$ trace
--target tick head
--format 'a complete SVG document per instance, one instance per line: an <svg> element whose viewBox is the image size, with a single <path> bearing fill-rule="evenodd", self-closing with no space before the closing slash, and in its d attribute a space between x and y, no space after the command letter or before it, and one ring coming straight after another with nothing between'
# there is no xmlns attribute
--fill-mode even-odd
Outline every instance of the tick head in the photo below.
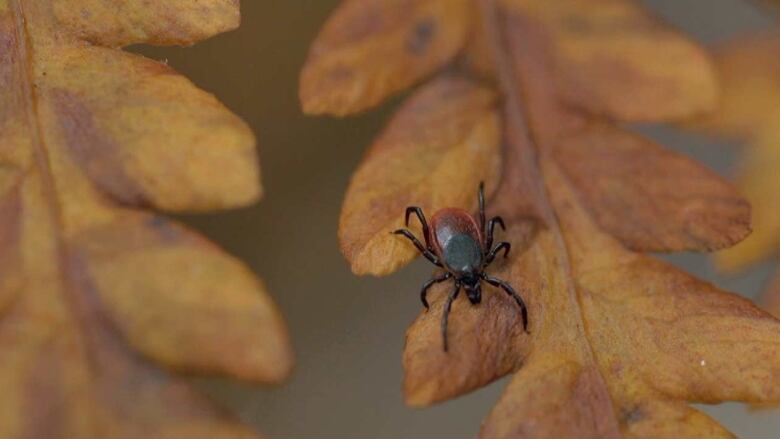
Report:
<svg viewBox="0 0 780 439"><path fill-rule="evenodd" d="M469 300L473 304L479 304L481 301L481 283L477 277L466 276L461 280Z"/></svg>

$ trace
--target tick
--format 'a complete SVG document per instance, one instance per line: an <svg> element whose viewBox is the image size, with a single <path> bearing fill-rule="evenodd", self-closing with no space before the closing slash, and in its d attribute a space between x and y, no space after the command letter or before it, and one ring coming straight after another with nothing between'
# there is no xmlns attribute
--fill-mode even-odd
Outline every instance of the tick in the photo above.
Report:
<svg viewBox="0 0 780 439"><path fill-rule="evenodd" d="M480 303L482 297L481 282L485 281L489 284L500 288L515 300L520 309L523 321L523 327L527 332L527 308L521 296L505 281L488 275L485 270L502 250L506 259L511 248L511 244L504 241L498 243L493 247L494 228L498 224L505 231L505 225L501 217L497 216L486 222L484 192L484 186L481 182L478 193L479 209L479 220L465 210L456 208L445 208L438 211L431 217L430 227L421 208L414 206L407 207L405 214L405 223L408 228L410 215L415 213L422 225L425 246L409 229L400 229L393 232L409 239L425 258L446 271L440 276L431 278L422 286L420 297L424 306L429 309L426 297L429 288L434 284L454 279L454 286L445 303L441 324L444 352L448 351L447 332L448 318L453 302L463 288L471 304L476 305Z"/></svg>

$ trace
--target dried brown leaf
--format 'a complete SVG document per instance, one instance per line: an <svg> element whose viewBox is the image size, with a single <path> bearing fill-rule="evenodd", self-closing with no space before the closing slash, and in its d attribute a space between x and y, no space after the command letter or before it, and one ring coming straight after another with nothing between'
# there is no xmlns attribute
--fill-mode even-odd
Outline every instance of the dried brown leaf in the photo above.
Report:
<svg viewBox="0 0 780 439"><path fill-rule="evenodd" d="M500 267L497 275L523 287L531 317L531 338L522 332L514 304L502 295L489 295L483 307L475 308L464 302L455 302L450 325L451 353L445 354L440 348L439 320L446 287L431 292L432 312L422 314L408 331L404 362L407 372L405 386L408 403L423 406L456 396L517 370L503 397L483 426L482 437L621 437L621 432L630 437L732 437L712 420L687 406L686 401L709 402L736 399L751 401L780 398L777 387L766 384L778 379L780 350L777 343L780 324L745 300L721 291L662 262L629 251L599 228L576 198L574 186L552 162L544 170L564 235L562 244L552 231L541 229L526 252ZM528 236L510 229L509 241L522 242ZM557 258L570 256L570 274Z"/></svg>
<svg viewBox="0 0 780 439"><path fill-rule="evenodd" d="M532 28L545 35L547 52L544 61L549 64L549 73L553 76L557 93L563 102L595 114L604 114L621 120L638 121L653 121L673 119L708 110L715 104L716 90L712 68L704 51L694 43L650 14L636 2L621 0L584 1L580 0L549 1L541 0L502 0L509 10L528 20L524 25Z"/></svg>
<svg viewBox="0 0 780 439"><path fill-rule="evenodd" d="M778 209L778 191L772 189L780 187L780 176L777 171L780 161L780 131L778 124L780 117L780 64L780 36L776 34L764 34L744 37L728 43L717 50L717 64L723 88L723 97L715 113L697 121L697 128L723 135L736 137L749 143L739 169L737 185L753 206L753 222L755 233L734 248L717 254L716 260L720 268L730 271L742 270L749 265L772 256L780 244L780 213Z"/></svg>
<svg viewBox="0 0 780 439"><path fill-rule="evenodd" d="M780 82L777 78L780 73L780 60L777 56L780 51L780 35L776 32L749 35L727 42L714 50L714 59L721 86L721 97L714 113L709 113L698 121L702 127L715 132L746 138L750 138L771 127L767 126L777 120L777 101L780 96Z"/></svg>
<svg viewBox="0 0 780 439"><path fill-rule="evenodd" d="M0 438L123 438L156 437L249 438L257 435L194 391L176 372L220 374L260 382L278 382L288 374L292 361L286 331L281 318L258 279L242 264L189 230L137 208L148 206L170 211L198 211L240 206L256 201L260 194L253 135L245 124L212 97L163 64L109 48L132 43L188 44L238 26L238 2L227 0L153 2L89 0L70 1L0 0L0 365Z"/></svg>
<svg viewBox="0 0 780 439"><path fill-rule="evenodd" d="M442 304L452 288L450 284L437 284L430 289L431 311L422 314L407 331L403 362L406 373L404 380L404 391L408 405L422 407L454 397L477 388L520 368L529 348L529 336L517 322L517 305L500 295L490 294L486 295L479 307L468 306L465 302L457 301L453 304L448 342L453 347L448 353L441 350L441 338L433 335L440 332ZM521 263L514 265L502 264L496 275L502 278L520 281L524 291L541 289L541 277L524 275L532 272L524 264L529 261L524 257ZM534 220L526 220L509 226L507 236L512 243L539 242L539 238L533 239L537 231ZM515 248L516 253L526 255L533 253L533 248L525 251ZM536 311L535 302L531 301L528 305L530 314ZM532 321L531 332L536 331Z"/></svg>
<svg viewBox="0 0 780 439"><path fill-rule="evenodd" d="M235 0L213 0L193 2L188 0L167 0L163 2L149 2L138 8L137 0L83 0L76 4L69 0L52 0L52 7L58 19L58 24L72 34L90 42L112 47L118 47L136 43L189 45L219 33L236 28L240 21L240 11ZM117 14L118 8L123 13Z"/></svg>
<svg viewBox="0 0 780 439"><path fill-rule="evenodd" d="M409 405L425 406L463 394L509 373L515 373L505 393L482 427L481 438L635 437L732 437L723 427L688 405L693 402L714 403L727 400L780 401L780 323L744 299L721 291L670 266L634 251L706 251L730 246L749 234L749 207L725 181L693 161L612 124L610 120L665 120L692 115L711 108L717 92L712 68L703 50L629 0L547 2L478 0L472 31L462 59L453 64L461 77L494 75L502 99L497 111L503 137L502 171L496 194L488 205L489 214L501 214L510 226L505 236L513 245L513 256L489 269L492 274L510 281L528 302L530 335L524 332L517 307L510 298L488 286L481 305L455 300L449 322L450 352L442 351L440 325L444 297L453 286L441 283L430 292L431 310L420 315L407 332L403 361L406 372L404 391ZM429 192L447 190L455 183L466 207L475 188L461 183L488 169L465 154L446 169L448 179L431 180L433 156L446 157L420 140L462 121L466 109L430 119L411 112L407 103L387 128L408 140L409 150L374 157L385 132L356 172L344 204L340 232L342 249L357 273L386 274L407 262L414 249L403 240L393 241L387 232L402 223L404 206L419 203L430 213L445 205L428 202ZM370 259L353 251L374 236L383 237L372 245ZM423 86L411 102L437 85L438 81ZM327 108L330 114L342 114L341 105Z"/></svg>
<svg viewBox="0 0 780 439"><path fill-rule="evenodd" d="M716 60L723 88L723 97L716 112L696 121L695 128L720 135L733 137L747 143L737 176L737 186L753 205L753 221L755 232L743 242L733 248L717 254L715 260L719 268L731 272L742 270L755 263L775 257L780 244L780 192L776 189L780 188L780 105L780 34L776 32L745 36L729 42L718 48ZM780 284L775 276L766 289L764 299L767 309L780 316Z"/></svg>
<svg viewBox="0 0 780 439"><path fill-rule="evenodd" d="M602 123L592 123L573 134L559 139L554 146L555 159L592 215L603 229L616 236L629 248L640 251L716 250L731 246L745 238L750 231L750 207L729 184L690 158L672 152L642 137Z"/></svg>
<svg viewBox="0 0 780 439"><path fill-rule="evenodd" d="M325 113L343 115L358 112L377 105L389 96L401 91L429 75L451 60L462 47L469 29L469 16L471 8L467 0L346 0L334 11L312 46L306 63L301 74L300 95L305 112L313 114Z"/></svg>
<svg viewBox="0 0 780 439"><path fill-rule="evenodd" d="M403 226L403 216L398 214L409 205L418 205L429 211L448 206L456 206L471 209L475 206L474 189L480 181L487 181L489 189L495 187L496 175L500 170L500 139L499 116L495 91L462 78L444 77L434 80L419 90L399 111L369 150L359 169L352 178L341 215L339 233L342 250L349 260L356 274L389 274L416 257L417 251L407 243L400 241L390 232ZM464 172L463 162L471 164Z"/></svg>

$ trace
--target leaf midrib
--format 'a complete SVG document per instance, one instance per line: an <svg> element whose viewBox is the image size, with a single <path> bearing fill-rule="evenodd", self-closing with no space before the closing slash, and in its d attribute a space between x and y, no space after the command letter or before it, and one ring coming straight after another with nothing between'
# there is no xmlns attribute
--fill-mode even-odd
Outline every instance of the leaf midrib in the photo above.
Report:
<svg viewBox="0 0 780 439"><path fill-rule="evenodd" d="M69 274L67 248L63 234L64 223L55 179L39 113L39 97L34 85L34 50L29 31L24 7L21 0L10 0L18 44L16 49L23 67L20 77L20 87L25 99L25 112L31 140L35 165L38 169L46 205L51 215L51 222L58 276L67 307L74 317L70 320L78 327L82 339L87 343L84 350L85 365L90 373L95 373L95 360L88 346L88 341L84 334L89 334L87 320L79 304L72 287L73 281Z"/></svg>
<svg viewBox="0 0 780 439"><path fill-rule="evenodd" d="M499 8L494 0L476 0L493 57L499 88L503 91L506 101L504 116L505 123L511 125L505 132L513 129L527 139L526 146L507 140L507 147L515 149L521 158L520 164L524 166L523 172L529 176L528 181L534 183L529 193L533 195L535 207L539 209L542 219L554 238L561 270L564 274L566 287L570 301L578 308L578 320L575 325L586 346L585 353L589 362L600 378L605 391L609 394L604 377L598 365L593 348L585 331L585 321L581 302L573 276L569 253L560 225L545 186L536 151L530 146L537 142L530 133L521 104L518 100L523 95L515 84L514 77L514 69L509 61L506 46L501 31L504 27L499 24ZM620 437L620 428L615 418L611 418L615 433ZM612 405L611 396L608 403Z"/></svg>

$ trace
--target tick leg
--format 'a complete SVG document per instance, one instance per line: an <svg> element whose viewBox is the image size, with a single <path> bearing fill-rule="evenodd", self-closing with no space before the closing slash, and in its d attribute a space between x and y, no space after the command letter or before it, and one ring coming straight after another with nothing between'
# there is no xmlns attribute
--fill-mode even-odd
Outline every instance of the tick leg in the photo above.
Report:
<svg viewBox="0 0 780 439"><path fill-rule="evenodd" d="M400 229L393 232L393 234L402 235L412 241L415 246L420 252L425 257L436 266L442 267L442 265L439 261L437 257L428 249L424 247L422 243L416 238L412 232L407 229Z"/></svg>
<svg viewBox="0 0 780 439"><path fill-rule="evenodd" d="M455 288L450 294L447 299L445 304L443 313L442 315L441 328L443 340L443 348L446 353L448 350L448 341L447 337L448 317L451 310L452 303L458 295L461 287L460 283L456 283Z"/></svg>
<svg viewBox="0 0 780 439"><path fill-rule="evenodd" d="M499 216L497 216L492 218L489 222L487 226L486 239L486 243L485 247L489 250L492 246L493 242L494 228L497 223L503 230L507 230L506 229L503 219Z"/></svg>
<svg viewBox="0 0 780 439"><path fill-rule="evenodd" d="M523 324L525 332L528 332L527 327L528 320L527 313L527 309L525 304L523 300L514 290L508 283L500 279L489 276L483 274L483 279L493 286L499 287L502 289L515 300L521 309Z"/></svg>
<svg viewBox="0 0 780 439"><path fill-rule="evenodd" d="M507 242L499 242L490 252L487 256L485 260L485 265L492 263L498 253L502 250L504 250L504 257L506 258L510 251L512 245Z"/></svg>
<svg viewBox="0 0 780 439"><path fill-rule="evenodd" d="M433 284L442 282L451 278L452 274L446 271L442 276L434 278L429 279L422 287L420 293L420 297L422 302L426 309L426 310L430 308L426 298L428 290Z"/></svg>
<svg viewBox="0 0 780 439"><path fill-rule="evenodd" d="M480 222L480 226L482 230L483 236L485 236L486 230L486 222L485 207L484 186L484 182L480 182L478 192L479 212ZM489 248L490 246L486 246Z"/></svg>
<svg viewBox="0 0 780 439"><path fill-rule="evenodd" d="M426 248L430 251L432 250L429 240L430 233L428 224L424 214L421 208L416 206L407 207L405 214L405 224L408 228L410 215L413 213L415 213L421 223L423 232L423 236L426 244Z"/></svg>

